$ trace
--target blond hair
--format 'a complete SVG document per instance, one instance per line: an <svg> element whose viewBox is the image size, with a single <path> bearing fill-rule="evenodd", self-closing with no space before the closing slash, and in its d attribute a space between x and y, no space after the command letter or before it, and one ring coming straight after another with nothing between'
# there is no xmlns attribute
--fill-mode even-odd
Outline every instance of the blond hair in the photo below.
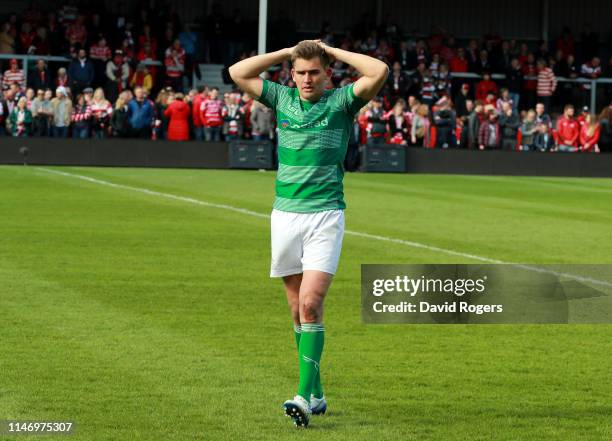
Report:
<svg viewBox="0 0 612 441"><path fill-rule="evenodd" d="M294 64L297 59L301 59L310 60L314 58L319 58L322 66L324 69L328 67L330 63L330 58L321 45L312 40L303 40L296 45L293 50L291 56L291 63Z"/></svg>

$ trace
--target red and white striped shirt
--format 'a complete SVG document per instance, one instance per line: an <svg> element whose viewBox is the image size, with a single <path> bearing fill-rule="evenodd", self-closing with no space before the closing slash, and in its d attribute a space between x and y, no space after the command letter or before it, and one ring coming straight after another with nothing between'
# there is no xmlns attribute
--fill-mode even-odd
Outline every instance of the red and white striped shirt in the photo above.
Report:
<svg viewBox="0 0 612 441"><path fill-rule="evenodd" d="M557 80L551 68L547 67L543 67L538 74L537 79L537 95L545 97L552 96L557 86Z"/></svg>
<svg viewBox="0 0 612 441"><path fill-rule="evenodd" d="M97 44L91 46L90 51L90 58L96 60L101 60L105 61L111 58L111 52L110 48L106 45L107 46L101 46Z"/></svg>
<svg viewBox="0 0 612 441"><path fill-rule="evenodd" d="M25 87L25 77L24 73L22 69L18 69L14 71L9 69L5 71L3 78L3 85L8 85L18 83L22 89Z"/></svg>
<svg viewBox="0 0 612 441"><path fill-rule="evenodd" d="M86 121L90 119L92 114L91 106L87 105L88 106L75 106L75 107L71 116L71 121L74 122L79 122Z"/></svg>
<svg viewBox="0 0 612 441"><path fill-rule="evenodd" d="M165 53L165 59L164 64L166 68L166 75L171 78L181 77L184 71L185 59L185 51L181 48L179 52L173 51L172 48L168 48Z"/></svg>
<svg viewBox="0 0 612 441"><path fill-rule="evenodd" d="M200 118L202 122L205 127L217 127L223 124L222 112L224 103L218 99L210 99L202 102L200 109Z"/></svg>

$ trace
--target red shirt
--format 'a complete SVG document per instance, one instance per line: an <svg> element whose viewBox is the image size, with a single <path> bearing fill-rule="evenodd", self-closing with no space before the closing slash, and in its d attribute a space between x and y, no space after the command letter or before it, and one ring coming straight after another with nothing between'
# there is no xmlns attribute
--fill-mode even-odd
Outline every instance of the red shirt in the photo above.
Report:
<svg viewBox="0 0 612 441"><path fill-rule="evenodd" d="M599 140L600 134L600 126L598 123L592 135L590 137L588 134L588 125L584 124L580 132L580 143L583 151L592 151L595 145L597 145Z"/></svg>
<svg viewBox="0 0 612 441"><path fill-rule="evenodd" d="M563 116L557 122L557 136L559 144L573 146L577 146L580 132L580 126L579 122L574 119L569 119Z"/></svg>
<svg viewBox="0 0 612 441"><path fill-rule="evenodd" d="M459 57L455 57L451 60L450 65L450 71L453 72L468 72L468 61L465 59L460 59Z"/></svg>
<svg viewBox="0 0 612 441"><path fill-rule="evenodd" d="M477 100L485 101L488 94L492 93L496 96L498 92L497 86L495 82L491 80L486 81L482 80L483 81L478 82L476 86L475 96Z"/></svg>

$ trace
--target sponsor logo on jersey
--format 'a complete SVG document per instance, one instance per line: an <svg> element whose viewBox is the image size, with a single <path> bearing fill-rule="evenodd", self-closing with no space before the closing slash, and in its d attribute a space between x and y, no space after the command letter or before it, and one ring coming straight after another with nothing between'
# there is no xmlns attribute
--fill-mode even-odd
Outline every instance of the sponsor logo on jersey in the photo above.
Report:
<svg viewBox="0 0 612 441"><path fill-rule="evenodd" d="M307 122L302 124L296 123L292 123L286 119L280 120L280 127L283 129L289 128L296 129L311 128L324 127L328 127L328 118L326 117L319 120Z"/></svg>

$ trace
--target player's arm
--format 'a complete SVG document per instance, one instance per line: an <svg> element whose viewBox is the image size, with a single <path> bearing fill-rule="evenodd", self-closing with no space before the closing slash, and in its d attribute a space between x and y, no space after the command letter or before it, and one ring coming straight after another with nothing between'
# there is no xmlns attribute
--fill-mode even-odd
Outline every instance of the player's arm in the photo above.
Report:
<svg viewBox="0 0 612 441"><path fill-rule="evenodd" d="M389 69L386 63L375 58L366 55L348 51L338 48L333 48L328 46L323 43L320 43L331 57L341 61L352 66L363 75L354 84L353 91L356 96L368 101L376 96L388 78Z"/></svg>
<svg viewBox="0 0 612 441"><path fill-rule="evenodd" d="M290 59L293 48L286 48L277 51L251 57L238 62L229 67L229 73L232 79L238 86L241 90L248 93L256 98L261 96L263 88L263 81L259 75L272 66L279 64L285 60Z"/></svg>

